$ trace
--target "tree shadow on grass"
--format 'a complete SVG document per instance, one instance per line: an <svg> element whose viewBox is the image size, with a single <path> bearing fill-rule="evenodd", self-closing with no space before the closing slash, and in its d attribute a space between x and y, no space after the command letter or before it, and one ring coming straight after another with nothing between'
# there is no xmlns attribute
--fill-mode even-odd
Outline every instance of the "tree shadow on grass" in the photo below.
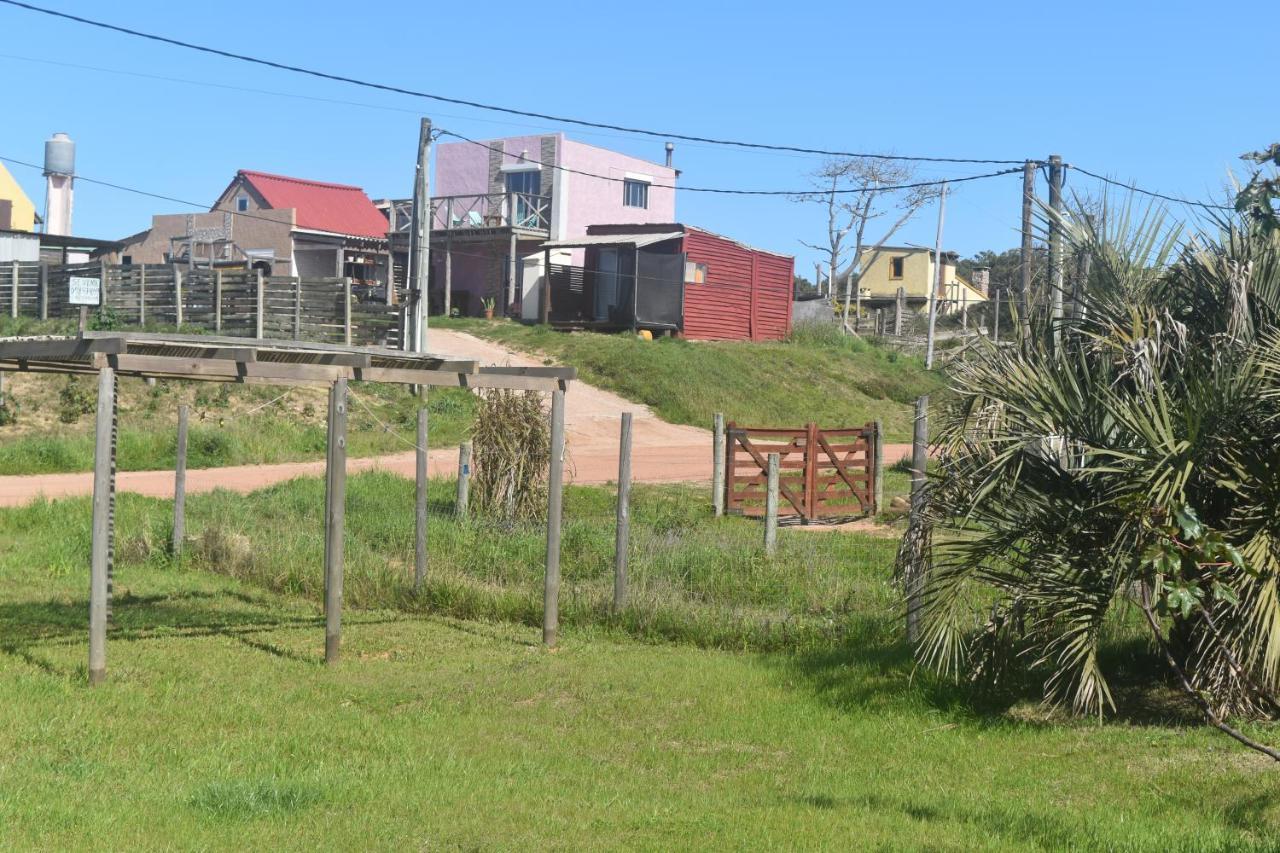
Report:
<svg viewBox="0 0 1280 853"><path fill-rule="evenodd" d="M915 706L948 714L953 721L984 725L1049 725L1069 718L1067 712L1043 704L1044 673L1013 666L995 686L946 678L917 663L905 639L903 625L897 620L864 616L853 618L838 644L795 653L766 655L762 658L791 684L804 688L829 706L853 714L891 707ZM1162 660L1144 640L1114 641L1104 648L1101 663L1108 676L1117 707L1107 719L1131 725L1177 726L1198 725L1204 722L1194 706L1169 684Z"/></svg>

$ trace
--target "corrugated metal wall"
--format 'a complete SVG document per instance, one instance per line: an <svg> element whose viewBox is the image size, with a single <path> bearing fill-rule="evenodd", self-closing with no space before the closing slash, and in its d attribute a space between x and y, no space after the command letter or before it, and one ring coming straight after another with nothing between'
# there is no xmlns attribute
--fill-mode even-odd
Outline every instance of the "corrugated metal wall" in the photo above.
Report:
<svg viewBox="0 0 1280 853"><path fill-rule="evenodd" d="M705 284L685 284L684 335L691 339L714 340L772 340L784 338L790 330L793 259L754 250L728 239L695 229L688 229L683 242L689 262L707 264L707 275Z"/></svg>

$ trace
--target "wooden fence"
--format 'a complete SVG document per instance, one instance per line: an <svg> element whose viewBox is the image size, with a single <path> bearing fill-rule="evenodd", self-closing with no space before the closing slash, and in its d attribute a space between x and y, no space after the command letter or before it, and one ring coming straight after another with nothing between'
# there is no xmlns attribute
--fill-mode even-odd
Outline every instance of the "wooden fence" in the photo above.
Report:
<svg viewBox="0 0 1280 853"><path fill-rule="evenodd" d="M0 263L0 309L13 318L55 319L76 317L79 309L68 301L69 277L96 277L102 282L101 311L120 326L197 328L222 335L382 346L398 348L402 339L403 313L401 306L359 301L353 293L350 279L277 277L242 269L212 270L153 264L117 265L100 264L60 265L26 262Z"/></svg>
<svg viewBox="0 0 1280 853"><path fill-rule="evenodd" d="M824 430L811 423L802 428L747 428L731 423L727 426L725 494L725 507L729 513L750 516L764 516L767 490L767 457L773 453L779 454L779 516L793 516L808 521L874 514L879 509L875 506L876 446L880 439L874 423L858 428Z"/></svg>

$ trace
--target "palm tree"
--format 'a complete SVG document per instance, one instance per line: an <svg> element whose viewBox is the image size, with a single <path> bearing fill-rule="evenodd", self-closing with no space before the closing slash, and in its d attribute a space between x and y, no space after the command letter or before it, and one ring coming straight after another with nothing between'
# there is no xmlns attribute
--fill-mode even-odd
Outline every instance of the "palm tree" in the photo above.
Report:
<svg viewBox="0 0 1280 853"><path fill-rule="evenodd" d="M1091 258L1089 279L1064 320L1034 315L1031 338L1008 346L984 345L950 370L951 398L941 410L935 440L939 462L923 501L930 537L925 540L918 656L946 674L994 681L1015 663L1042 675L1046 700L1099 716L1114 707L1113 690L1100 653L1104 639L1118 623L1141 624L1174 676L1215 727L1280 761L1280 752L1253 741L1226 721L1235 715L1262 716L1280 712L1275 696L1280 680L1280 241L1254 222L1219 220L1212 236L1184 236L1156 209L1136 215L1129 206L1100 218L1061 216L1069 247Z"/></svg>

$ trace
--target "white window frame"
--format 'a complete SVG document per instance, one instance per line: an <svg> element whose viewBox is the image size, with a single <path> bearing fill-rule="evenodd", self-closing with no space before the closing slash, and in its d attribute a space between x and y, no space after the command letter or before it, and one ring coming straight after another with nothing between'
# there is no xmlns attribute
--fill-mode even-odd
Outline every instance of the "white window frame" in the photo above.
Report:
<svg viewBox="0 0 1280 853"><path fill-rule="evenodd" d="M648 209L650 181L644 180L636 176L626 176L623 180L623 197L622 206L638 209ZM640 188L640 196L641 204L631 204L631 191L636 188Z"/></svg>

